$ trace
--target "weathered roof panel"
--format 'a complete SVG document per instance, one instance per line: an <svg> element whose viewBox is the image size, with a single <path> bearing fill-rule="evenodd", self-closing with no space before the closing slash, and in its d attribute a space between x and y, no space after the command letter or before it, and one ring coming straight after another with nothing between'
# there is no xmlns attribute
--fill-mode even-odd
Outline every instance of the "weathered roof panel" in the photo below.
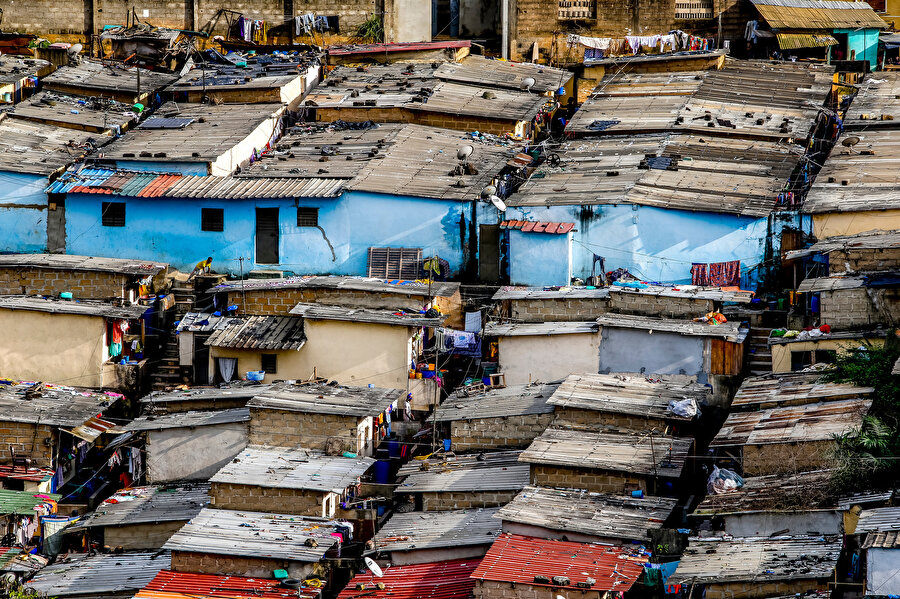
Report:
<svg viewBox="0 0 900 599"><path fill-rule="evenodd" d="M433 75L438 79L482 86L493 86L517 90L525 89L524 80L530 78L534 80L531 90L535 93L555 92L573 77L572 71L542 65L523 62L514 62L487 58L479 55L470 55L458 62L446 62L440 65Z"/></svg>
<svg viewBox="0 0 900 599"><path fill-rule="evenodd" d="M614 328L631 328L659 332L668 332L692 336L721 337L727 341L738 342L741 335L739 322L730 322L714 325L689 320L671 319L621 314L605 314L598 317L596 321L599 325Z"/></svg>
<svg viewBox="0 0 900 599"><path fill-rule="evenodd" d="M535 384L511 386L499 389L489 389L479 395L471 397L450 396L436 410L432 420L440 422L489 418L499 418L511 416L552 413L555 408L547 402L558 386L558 383L548 384Z"/></svg>
<svg viewBox="0 0 900 599"><path fill-rule="evenodd" d="M247 406L251 408L281 410L323 414L330 414L361 417L370 416L377 416L385 411L395 402L406 395L405 390L365 387L356 387L321 384L298 384L282 383L273 386L259 393Z"/></svg>
<svg viewBox="0 0 900 599"><path fill-rule="evenodd" d="M316 303L299 303L290 310L291 314L311 320L329 320L414 327L440 327L446 316L428 317L416 312L411 313L394 310L381 310L328 305Z"/></svg>
<svg viewBox="0 0 900 599"><path fill-rule="evenodd" d="M752 0L753 5L772 28L802 29L868 28L886 29L887 25L866 2L847 2L831 0Z"/></svg>
<svg viewBox="0 0 900 599"><path fill-rule="evenodd" d="M25 267L52 270L62 270L115 273L141 276L156 275L168 268L168 264L164 263L131 259L82 256L63 254L37 254L0 254L0 268L18 268Z"/></svg>
<svg viewBox="0 0 900 599"><path fill-rule="evenodd" d="M112 303L95 300L67 300L56 298L46 298L37 296L12 295L8 296L0 296L0 309L34 311L55 314L65 314L103 317L119 319L134 319L142 316L149 308L141 305L119 306Z"/></svg>
<svg viewBox="0 0 900 599"><path fill-rule="evenodd" d="M441 459L415 460L402 467L398 473L398 478L405 478L394 493L446 492L460 492L521 490L528 483L529 471L527 464L519 464L520 451L503 451L501 452L486 452L476 455L452 455Z"/></svg>
<svg viewBox="0 0 900 599"><path fill-rule="evenodd" d="M720 494L710 494L698 505L693 514L699 516L705 516L765 512L797 512L815 510L838 510L838 497L829 491L829 480L834 471L828 470L819 470L786 475L775 475L748 477L744 479L744 486L731 492Z"/></svg>
<svg viewBox="0 0 900 599"><path fill-rule="evenodd" d="M170 568L171 557L168 552L136 552L121 554L104 554L70 553L61 558L55 563L42 569L27 583L27 587L52 597L67 597L72 596L95 597L118 593L133 593L142 588L154 578L160 570Z"/></svg>
<svg viewBox="0 0 900 599"><path fill-rule="evenodd" d="M447 548L476 545L490 545L500 533L501 523L495 517L499 508L481 508L472 510L395 513L374 537L375 551L380 552Z"/></svg>
<svg viewBox="0 0 900 599"><path fill-rule="evenodd" d="M244 349L271 350L285 351L290 350L299 350L305 345L306 339L303 326L303 319L289 316L272 316L255 315L243 317L236 317L228 319L224 327L216 329L205 342L208 346Z"/></svg>
<svg viewBox="0 0 900 599"><path fill-rule="evenodd" d="M141 416L124 427L125 431L148 431L181 428L192 428L245 422L249 422L250 418L249 408L235 408L215 411L190 411L158 416L152 415Z"/></svg>
<svg viewBox="0 0 900 599"><path fill-rule="evenodd" d="M576 334L595 333L600 329L596 322L560 321L558 322L528 323L511 323L489 322L484 326L484 336L534 336Z"/></svg>
<svg viewBox="0 0 900 599"><path fill-rule="evenodd" d="M394 565L386 570L378 582L384 585L384 589L378 588L365 573L352 579L336 599L358 599L361 595L373 599L421 599L425 597L436 599L468 599L472 594L475 582L470 576L481 560L476 558L465 560L448 560L437 562L399 566ZM364 584L366 588L362 591L357 589L357 584Z"/></svg>
<svg viewBox="0 0 900 599"><path fill-rule="evenodd" d="M164 485L133 487L119 491L99 505L96 510L69 527L72 531L85 528L112 526L122 526L168 522L186 521L198 514L203 507L209 503L209 483L200 482L196 483L177 483Z"/></svg>
<svg viewBox="0 0 900 599"><path fill-rule="evenodd" d="M742 408L762 409L843 399L857 398L870 395L874 392L874 388L857 386L847 383L832 383L822 382L823 373L817 372L804 373L775 373L745 379L736 393L732 403L732 409Z"/></svg>
<svg viewBox="0 0 900 599"><path fill-rule="evenodd" d="M263 279L239 281L227 281L210 289L208 293L231 292L237 291L246 292L285 289L327 289L357 291L365 291L380 294L392 294L427 297L429 293L429 286L427 282L408 280L387 280L369 277L343 276L298 276L273 279ZM455 282L434 281L430 288L431 295L441 297L450 297L459 291L460 284Z"/></svg>

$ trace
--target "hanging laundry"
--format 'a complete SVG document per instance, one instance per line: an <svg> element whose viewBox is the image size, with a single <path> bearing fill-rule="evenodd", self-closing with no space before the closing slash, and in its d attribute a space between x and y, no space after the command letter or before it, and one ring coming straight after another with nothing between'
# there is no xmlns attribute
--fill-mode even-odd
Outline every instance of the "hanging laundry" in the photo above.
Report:
<svg viewBox="0 0 900 599"><path fill-rule="evenodd" d="M740 286L740 261L728 261L730 262L710 263L708 266L708 285L717 287Z"/></svg>
<svg viewBox="0 0 900 599"><path fill-rule="evenodd" d="M692 285L703 286L707 286L708 284L707 265L700 263L694 263L691 267Z"/></svg>

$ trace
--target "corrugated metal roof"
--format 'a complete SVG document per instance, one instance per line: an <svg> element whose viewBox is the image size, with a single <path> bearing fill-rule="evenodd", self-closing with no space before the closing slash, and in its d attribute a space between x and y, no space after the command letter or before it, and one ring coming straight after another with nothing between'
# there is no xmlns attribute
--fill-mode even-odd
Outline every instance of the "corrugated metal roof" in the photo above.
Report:
<svg viewBox="0 0 900 599"><path fill-rule="evenodd" d="M852 253L869 250L889 250L900 249L900 230L874 230L851 235L830 237L818 241L809 248L785 252L785 259L792 259L817 254L827 254L837 251Z"/></svg>
<svg viewBox="0 0 900 599"><path fill-rule="evenodd" d="M875 506L883 506L890 502L894 496L900 492L900 490L889 489L887 490L865 491L841 497L839 501L839 509L845 511L850 509L856 505L864 506L868 504Z"/></svg>
<svg viewBox="0 0 900 599"><path fill-rule="evenodd" d="M452 455L439 459L423 460L414 460L403 466L398 473L398 478L407 477L396 489L394 493L452 492L501 491L520 490L528 484L529 472L528 464L520 464L518 459L522 452L514 451L486 452L475 455Z"/></svg>
<svg viewBox="0 0 900 599"><path fill-rule="evenodd" d="M900 109L900 75L895 71L880 71L878 75L866 77L862 82L857 83L858 89L844 120L844 128L848 131L847 135L855 135L876 129L883 128L892 129L896 127L896 123L893 118L882 120L882 116L895 117ZM882 33L879 41L896 43L900 42L900 34L887 35ZM864 134L864 138L868 138L868 134Z"/></svg>
<svg viewBox="0 0 900 599"><path fill-rule="evenodd" d="M30 491L16 491L0 489L0 515L7 515L16 514L33 516L37 506L44 502L44 498L37 495L45 495L55 501L59 501L62 496L58 494L43 493L37 494Z"/></svg>
<svg viewBox="0 0 900 599"><path fill-rule="evenodd" d="M92 444L98 437L116 426L114 422L104 420L95 416L92 416L82 424L74 427L69 432L73 435Z"/></svg>
<svg viewBox="0 0 900 599"><path fill-rule="evenodd" d="M101 134L48 124L9 118L0 115L0 170L48 176L83 158L111 139L105 134Z"/></svg>
<svg viewBox="0 0 900 599"><path fill-rule="evenodd" d="M750 303L754 295L752 291L737 291L715 287L709 287L689 285L661 285L647 284L639 288L627 287L613 283L608 289L611 294L626 294L642 296L667 297L683 299L707 300L717 302Z"/></svg>
<svg viewBox="0 0 900 599"><path fill-rule="evenodd" d="M500 520L541 527L556 531L579 533L604 538L613 538L628 541L645 541L649 539L649 531L661 528L677 503L677 499L647 496L640 498L597 493L573 489L560 489L528 486L509 503L500 509L497 516Z"/></svg>
<svg viewBox="0 0 900 599"><path fill-rule="evenodd" d="M731 405L732 409L741 408L763 409L843 399L857 398L870 395L874 392L874 388L857 386L849 383L835 383L821 382L823 375L820 371L806 373L798 372L796 373L775 373L745 379L736 393Z"/></svg>
<svg viewBox="0 0 900 599"><path fill-rule="evenodd" d="M886 29L887 25L866 2L850 2L838 0L751 0L760 14L772 28L805 29L866 28Z"/></svg>
<svg viewBox="0 0 900 599"><path fill-rule="evenodd" d="M774 475L746 477L742 487L728 493L707 495L694 511L693 515L704 516L764 512L789 512L830 509L838 509L838 497L829 491L829 485L833 470L819 470L786 475Z"/></svg>
<svg viewBox="0 0 900 599"><path fill-rule="evenodd" d="M213 598L234 599L313 599L320 596L318 592L310 593L282 587L279 580L220 575L200 574L162 570L157 576L135 595L135 599L209 599Z"/></svg>
<svg viewBox="0 0 900 599"><path fill-rule="evenodd" d="M29 553L21 548L15 547L0 547L0 572L12 572L24 574L27 579L35 572L46 566L48 559L42 556Z"/></svg>
<svg viewBox="0 0 900 599"><path fill-rule="evenodd" d="M376 581L384 585L385 589L378 589L372 579L364 573L353 578L339 595L337 599L357 599L361 597L377 599L467 599L471 597L475 582L470 576L481 560L477 559L466 559L400 566L394 566L384 569L384 575ZM364 589L358 591L357 584L364 584Z"/></svg>
<svg viewBox="0 0 900 599"><path fill-rule="evenodd" d="M48 89L65 89L69 86L83 88L99 92L125 92L138 93L138 75L136 69L122 65L85 58L77 66L63 66L42 80L43 86ZM140 69L140 86L142 93L157 91L177 80L176 75Z"/></svg>
<svg viewBox="0 0 900 599"><path fill-rule="evenodd" d="M838 41L834 37L823 32L807 33L778 32L776 35L779 47L784 50L807 48L825 47L837 45Z"/></svg>
<svg viewBox="0 0 900 599"><path fill-rule="evenodd" d="M429 283L415 280L389 280L367 277L345 276L297 276L274 279L265 279L238 281L228 281L209 289L209 293L215 293L235 291L250 292L283 289L327 289L370 292L380 294L391 294L427 297L429 293ZM431 296L450 297L459 292L460 283L453 282L435 281L430 288Z"/></svg>
<svg viewBox="0 0 900 599"><path fill-rule="evenodd" d="M900 548L900 531L894 530L895 531L868 533L862 546L863 549L877 548L892 549L896 549Z"/></svg>
<svg viewBox="0 0 900 599"><path fill-rule="evenodd" d="M542 539L517 535L502 534L495 542L472 576L476 580L486 580L571 590L584 589L586 587L577 587L575 583L586 583L589 578L595 581L585 589L595 592L602 591L627 592L642 573L649 554L641 548L630 548ZM570 584L562 585L549 582L534 582L537 576L551 578L561 576L570 579Z"/></svg>
<svg viewBox="0 0 900 599"><path fill-rule="evenodd" d="M489 322L484 326L484 336L532 336L555 335L596 333L600 327L594 322L560 321L558 322L526 323L511 323Z"/></svg>
<svg viewBox="0 0 900 599"><path fill-rule="evenodd" d="M0 296L0 309L33 311L56 314L67 314L93 316L121 319L132 319L139 318L148 310L147 306L134 305L128 306L120 306L112 303L95 300L68 300L56 298L47 298L35 296L12 295L10 296Z"/></svg>
<svg viewBox="0 0 900 599"><path fill-rule="evenodd" d="M376 54L400 52L421 51L466 48L471 47L471 40L441 40L443 41L420 42L402 42L359 44L346 44L328 45L327 54L335 56L345 56L372 53Z"/></svg>
<svg viewBox="0 0 900 599"><path fill-rule="evenodd" d="M51 597L62 597L75 596L96 597L106 594L135 592L143 587L153 579L159 571L170 567L170 554L166 552L137 552L121 554L87 554L69 553L62 557L55 563L42 569L25 586L34 589Z"/></svg>
<svg viewBox="0 0 900 599"><path fill-rule="evenodd" d="M229 401L242 400L248 401L261 392L267 390L271 385L253 381L240 381L220 385L216 387L196 387L185 389L179 389L167 392L154 392L140 399L140 403L147 403L164 404L168 403L213 402L217 400Z"/></svg>
<svg viewBox="0 0 900 599"><path fill-rule="evenodd" d="M197 515L203 507L209 503L208 493L210 486L206 481L195 483L179 483L164 485L133 487L119 491L104 501L91 513L69 527L69 530L97 527L134 525L167 522L187 521Z"/></svg>
<svg viewBox="0 0 900 599"><path fill-rule="evenodd" d="M277 488L308 490L343 494L348 487L357 483L375 462L373 458L363 457L349 458L341 456L330 456L299 449L250 445L238 454L234 460L224 466L210 479L210 483L217 483Z"/></svg>
<svg viewBox="0 0 900 599"><path fill-rule="evenodd" d="M15 422L38 423L69 428L81 425L96 415L105 411L113 404L123 398L120 394L103 393L92 390L48 384L39 384L28 382L11 385L0 385L0 422Z"/></svg>
<svg viewBox="0 0 900 599"><path fill-rule="evenodd" d="M156 275L168 268L168 264L164 263L130 259L110 258L61 254L37 254L0 254L0 268L21 268L26 267L40 269L74 271L103 272L141 276Z"/></svg>
<svg viewBox="0 0 900 599"><path fill-rule="evenodd" d="M550 428L533 441L530 447L521 454L520 462L631 473L647 476L656 476L664 478L679 478L694 440L660 435L636 434L601 433L564 430Z"/></svg>
<svg viewBox="0 0 900 599"><path fill-rule="evenodd" d="M550 384L535 383L527 385L518 385L497 389L489 389L479 395L471 397L449 396L441 405L430 420L435 420L440 422L451 421L551 413L555 408L547 402L550 397L558 387L558 383Z"/></svg>
<svg viewBox="0 0 900 599"><path fill-rule="evenodd" d="M866 278L862 276L823 276L825 277L808 278L803 280L796 289L800 292L805 293L828 291L835 291L847 289L855 289L865 286Z"/></svg>
<svg viewBox="0 0 900 599"><path fill-rule="evenodd" d="M490 545L500 533L501 522L494 517L498 513L498 508L481 508L473 510L396 513L390 518L374 537L374 547L376 552L411 551L477 545Z"/></svg>
<svg viewBox="0 0 900 599"><path fill-rule="evenodd" d="M147 415L139 417L124 427L125 431L148 431L181 428L192 428L246 422L250 422L250 411L247 407L210 411L189 411L163 415Z"/></svg>
<svg viewBox="0 0 900 599"><path fill-rule="evenodd" d="M890 531L900 531L900 507L881 507L883 508L865 509L859 514L859 519L855 529L854 534L876 533L882 533Z"/></svg>
<svg viewBox="0 0 900 599"><path fill-rule="evenodd" d="M228 319L224 328L218 329L205 341L206 345L218 347L265 350L299 350L305 345L306 339L304 331L302 318L286 316L255 316L236 317Z"/></svg>
<svg viewBox="0 0 900 599"><path fill-rule="evenodd" d="M308 563L317 563L338 540L330 535L338 530L325 519L302 516L204 508L200 513L171 537L164 547L168 550L205 554L277 559ZM317 540L317 547L309 546L304 543L311 538Z"/></svg>
<svg viewBox="0 0 900 599"><path fill-rule="evenodd" d="M50 66L48 61L27 57L13 56L5 54L0 60L0 85L5 85L19 82L29 77L35 76L41 71Z"/></svg>
<svg viewBox="0 0 900 599"><path fill-rule="evenodd" d="M692 419L676 415L668 407L670 401L680 401L686 399L694 399L699 405L711 397L711 389L704 385L689 382L659 381L651 380L641 374L619 375L595 374L570 374L547 402L551 405L575 409L633 415L685 422Z"/></svg>
<svg viewBox="0 0 900 599"><path fill-rule="evenodd" d="M730 322L714 325L688 320L670 319L622 314L603 314L596 319L597 323L602 326L614 328L627 328L640 329L655 332L669 332L684 335L724 338L726 341L737 342L741 334L739 322Z"/></svg>
<svg viewBox="0 0 900 599"><path fill-rule="evenodd" d="M440 327L446 316L442 315L438 317L430 318L416 312L411 313L397 310L377 310L365 308L355 308L314 303L299 303L290 310L291 314L314 320L330 320L415 327Z"/></svg>
<svg viewBox="0 0 900 599"><path fill-rule="evenodd" d="M281 383L262 391L248 403L248 407L255 408L362 417L369 416L376 416L384 412L395 402L406 394L404 390L367 387L355 387L320 384L297 384Z"/></svg>
<svg viewBox="0 0 900 599"><path fill-rule="evenodd" d="M478 55L470 55L458 62L443 62L433 74L438 79L467 84L494 86L517 90L524 89L523 81L527 78L533 79L534 83L530 88L533 93L555 92L573 78L573 73L567 70L536 64L493 59Z"/></svg>
<svg viewBox="0 0 900 599"><path fill-rule="evenodd" d="M554 299L594 299L603 300L609 298L609 288L599 288L579 286L567 286L556 288L530 287L519 286L503 286L492 297L493 301L509 300Z"/></svg>
<svg viewBox="0 0 900 599"><path fill-rule="evenodd" d="M761 579L768 582L801 579L828 579L832 574L841 551L841 536L837 534L823 537L805 536L766 538L691 539L676 571L667 579L667 584L702 584L736 582L747 582L758 584Z"/></svg>
<svg viewBox="0 0 900 599"><path fill-rule="evenodd" d="M793 337L789 338L783 337L769 337L769 345L778 345L796 343L815 343L819 341L838 340L859 341L869 339L885 338L887 335L887 330L877 328L865 331L841 331L825 334L815 337L809 337L802 339L798 337Z"/></svg>
<svg viewBox="0 0 900 599"><path fill-rule="evenodd" d="M851 399L777 408L748 412L734 412L729 415L719 432L709 445L713 447L777 444L832 440L835 435L841 435L861 426L863 416L869 411L873 400L859 399Z"/></svg>

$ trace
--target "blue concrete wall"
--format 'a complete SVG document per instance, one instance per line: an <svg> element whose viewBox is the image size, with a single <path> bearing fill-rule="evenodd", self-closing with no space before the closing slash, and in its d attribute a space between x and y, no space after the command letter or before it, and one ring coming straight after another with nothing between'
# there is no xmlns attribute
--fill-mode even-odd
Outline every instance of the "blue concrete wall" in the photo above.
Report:
<svg viewBox="0 0 900 599"><path fill-rule="evenodd" d="M147 172L156 173L165 173L207 176L209 165L205 162L190 163L186 162L158 162L126 159L126 160L115 160L116 168L129 171Z"/></svg>
<svg viewBox="0 0 900 599"><path fill-rule="evenodd" d="M572 268L571 257L572 233L562 234L527 233L514 229L508 231L509 251L514 258L510 264L510 284L517 285L548 286L570 281Z"/></svg>
<svg viewBox="0 0 900 599"><path fill-rule="evenodd" d="M599 348L599 373L620 372L640 372L648 374L679 374L697 376L699 382L704 383L708 380L703 368L705 338L655 331L651 334L648 330L619 328L604 326L601 331L601 340Z"/></svg>
<svg viewBox="0 0 900 599"><path fill-rule="evenodd" d="M764 261L768 220L724 214L671 210L635 205L618 205L584 206L510 207L504 218L512 219L575 223L573 246L573 277L589 277L594 254L604 256L606 271L624 267L641 279L669 283L689 283L691 262L717 262L741 260L742 272ZM520 251L532 261L538 260L555 263L555 255L540 256L541 248L525 248L520 246ZM546 285L542 275L534 280L515 280L520 284ZM756 285L755 272L741 283L747 288L754 289ZM530 235L522 239L533 244L539 244L540 236ZM515 264L519 257L510 249L510 264ZM561 279L553 282L560 285L569 283Z"/></svg>
<svg viewBox="0 0 900 599"><path fill-rule="evenodd" d="M343 197L293 200L213 200L150 198L120 198L90 194L69 194L66 201L67 253L166 261L183 271L211 254L214 258L213 269L219 272L238 272L238 257L245 256L244 269L273 268L305 274L332 274L365 275L368 247L422 247L424 257L436 254L448 261L454 274L463 267L471 217L471 203L413 198L348 191ZM256 207L278 207L280 223L280 265L255 264L255 211ZM102 227L101 222L101 201L126 201L126 227ZM203 207L224 209L224 232L200 231L201 211ZM296 205L319 208L319 228L296 226Z"/></svg>
<svg viewBox="0 0 900 599"><path fill-rule="evenodd" d="M47 197L44 191L48 183L45 176L0 171L0 252L27 253L38 253L47 251Z"/></svg>
<svg viewBox="0 0 900 599"><path fill-rule="evenodd" d="M833 33L843 34L847 34L848 37L845 60L851 60L851 52L855 52L855 60L864 60L868 61L872 70L875 70L877 66L878 52L879 30L875 29L835 29Z"/></svg>

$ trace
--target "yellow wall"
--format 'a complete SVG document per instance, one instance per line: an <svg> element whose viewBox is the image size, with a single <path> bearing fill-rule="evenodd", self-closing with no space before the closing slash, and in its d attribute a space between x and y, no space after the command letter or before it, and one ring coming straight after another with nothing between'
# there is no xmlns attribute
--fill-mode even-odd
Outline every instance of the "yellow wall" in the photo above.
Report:
<svg viewBox="0 0 900 599"><path fill-rule="evenodd" d="M277 353L277 373L264 376L266 382L278 379L306 379L313 376L314 368L317 376L335 380L342 384L364 386L372 383L375 387L407 389L412 332L408 327L376 324L335 321L312 321L307 319L304 324L307 341L299 351L270 351L234 349L210 347L211 373L216 357L238 357L236 376L243 377L248 370L261 370L261 353Z"/></svg>
<svg viewBox="0 0 900 599"><path fill-rule="evenodd" d="M2 344L0 348L0 377L22 380L37 380L77 386L96 387L115 383L114 377L104 381L102 373L103 362L108 359L108 349L104 343L106 326L104 317L62 314L52 314L34 311L0 309L0 330L2 334Z"/></svg>
<svg viewBox="0 0 900 599"><path fill-rule="evenodd" d="M773 373L791 372L791 353L796 352L823 350L831 350L843 353L850 349L857 347L861 344L868 343L876 347L884 346L884 339L879 338L861 339L834 339L815 341L807 341L771 345Z"/></svg>
<svg viewBox="0 0 900 599"><path fill-rule="evenodd" d="M816 238L821 239L835 236L850 235L878 229L888 230L893 229L900 229L900 210L884 210L880 211L813 214L813 231Z"/></svg>

